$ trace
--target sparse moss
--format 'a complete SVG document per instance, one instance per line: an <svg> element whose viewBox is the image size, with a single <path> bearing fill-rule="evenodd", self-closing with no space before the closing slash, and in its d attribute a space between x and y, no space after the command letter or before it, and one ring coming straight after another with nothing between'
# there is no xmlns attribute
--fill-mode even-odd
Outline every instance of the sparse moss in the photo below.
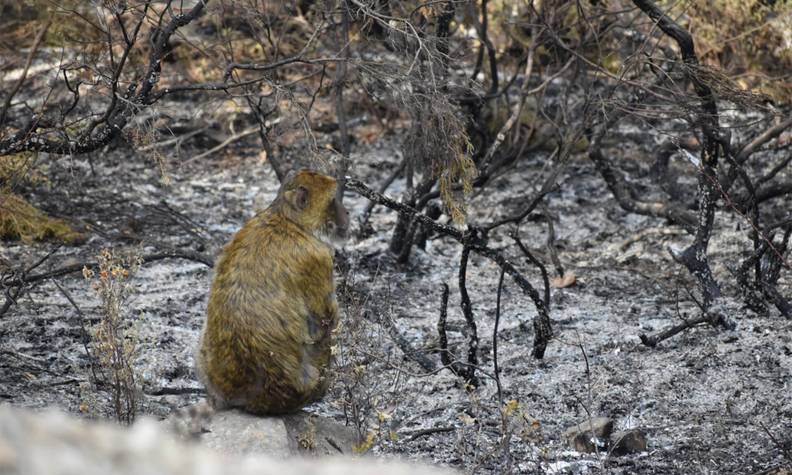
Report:
<svg viewBox="0 0 792 475"><path fill-rule="evenodd" d="M460 140L456 144L457 148L453 149L448 161L440 166L437 172L441 197L454 222L459 225L465 223L466 211L465 197L472 192L472 182L477 175L477 170L474 162L470 157L472 147L466 135L460 134ZM462 186L462 193L455 192L453 186L459 182Z"/></svg>
<svg viewBox="0 0 792 475"><path fill-rule="evenodd" d="M459 225L464 224L466 213L466 197L472 190L472 183L477 175L477 169L471 158L473 147L465 130L465 126L459 115L458 107L450 103L447 97L440 94L433 94L425 101L417 104L412 112L413 122L411 132L405 142L405 153L413 159L418 167L428 167L433 176L438 180L441 199L454 222Z"/></svg>
<svg viewBox="0 0 792 475"><path fill-rule="evenodd" d="M84 240L84 236L70 227L65 221L48 216L17 195L6 191L0 191L0 239L20 240L26 243L49 239L57 240L70 244L78 243Z"/></svg>
<svg viewBox="0 0 792 475"><path fill-rule="evenodd" d="M353 454L362 454L366 452L372 448L377 439L377 435L375 431L369 431L367 434L366 439L357 444L353 446Z"/></svg>
<svg viewBox="0 0 792 475"><path fill-rule="evenodd" d="M0 157L0 188L5 187L13 187L22 182L32 184L47 184L47 177L37 171L34 165L34 161L35 155L31 152L24 152Z"/></svg>

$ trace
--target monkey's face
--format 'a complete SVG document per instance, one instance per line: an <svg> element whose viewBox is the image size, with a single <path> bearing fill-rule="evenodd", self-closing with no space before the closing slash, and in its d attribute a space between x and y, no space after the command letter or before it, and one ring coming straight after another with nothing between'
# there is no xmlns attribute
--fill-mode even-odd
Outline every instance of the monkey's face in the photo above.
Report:
<svg viewBox="0 0 792 475"><path fill-rule="evenodd" d="M329 204L325 214L328 218L324 226L323 226L321 239L330 245L340 245L344 243L348 237L349 231L349 218L347 210L340 201L334 197Z"/></svg>
<svg viewBox="0 0 792 475"><path fill-rule="evenodd" d="M341 244L347 237L349 226L349 218L347 210L336 196L337 183L334 178L307 170L302 170L289 174L285 180L280 194L287 205L282 211L305 229L330 246Z"/></svg>

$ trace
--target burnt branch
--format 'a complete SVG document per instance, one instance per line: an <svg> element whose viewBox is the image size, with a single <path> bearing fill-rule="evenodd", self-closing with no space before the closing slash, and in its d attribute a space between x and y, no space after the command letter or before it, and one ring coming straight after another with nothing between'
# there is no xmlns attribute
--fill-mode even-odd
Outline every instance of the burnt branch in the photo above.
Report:
<svg viewBox="0 0 792 475"><path fill-rule="evenodd" d="M2 137L2 128L5 124L8 110L9 110L12 101L21 88L25 81L34 57L43 39L45 34L51 25L51 20L48 20L40 29L35 38L26 58L22 73L13 88L8 93L0 110L0 137Z"/></svg>
<svg viewBox="0 0 792 475"><path fill-rule="evenodd" d="M465 331L469 337L467 364L462 363L458 358L454 357L448 348L447 328L449 287L443 282L442 289L440 314L437 325L440 358L443 365L464 381L466 385L477 387L479 382L475 374L477 359L478 338L469 298L466 288L465 281L466 266L469 254L469 248L463 248L459 272L459 286L461 298L461 307L467 323Z"/></svg>
<svg viewBox="0 0 792 475"><path fill-rule="evenodd" d="M693 85L694 89L700 100L701 106L701 112L698 116L698 121L704 137L702 156L704 164L708 166L716 167L718 159L718 147L721 140L721 133L718 121L718 111L716 101L711 89L705 82L700 79L698 74L699 62L695 51L693 38L688 31L683 28L667 15L651 0L633 0L633 3L652 19L663 32L674 40L679 47L685 66L684 73Z"/></svg>
<svg viewBox="0 0 792 475"><path fill-rule="evenodd" d="M504 270L501 270L498 283L496 298L496 313L492 338L493 352L493 361L494 375L497 387L499 403L503 404L502 387L499 375L500 370L498 360L498 332L501 313L501 300L505 274Z"/></svg>
<svg viewBox="0 0 792 475"><path fill-rule="evenodd" d="M792 117L790 117L769 128L741 147L736 156L737 163L743 163L756 151L763 145L781 134L792 127Z"/></svg>
<svg viewBox="0 0 792 475"><path fill-rule="evenodd" d="M776 307L784 318L792 319L792 304L778 291L777 286L781 268L785 265L784 256L788 249L790 236L792 235L792 227L788 227L778 244L774 244L773 239L761 241L758 248L749 256L745 259L737 270L732 272L735 276L745 301L749 308L760 314L766 314L768 310L768 303ZM751 269L755 269L756 278L753 280L749 279Z"/></svg>
<svg viewBox="0 0 792 475"><path fill-rule="evenodd" d="M736 328L736 324L732 322L719 312L705 312L705 314L694 319L686 320L679 324L664 330L656 334L652 335L641 334L640 337L642 343L646 346L652 348L656 347L659 343L672 337L688 329L707 324L729 330Z"/></svg>
<svg viewBox="0 0 792 475"><path fill-rule="evenodd" d="M544 286L544 293L543 300L547 308L550 309L550 285L548 273L546 267L529 251L520 238L516 230L511 235L512 239L513 239L528 261L529 262L539 268L542 278Z"/></svg>
<svg viewBox="0 0 792 475"><path fill-rule="evenodd" d="M437 325L439 351L441 361L444 367L450 368L452 372L459 375L458 368L456 368L448 350L447 327L447 313L449 294L449 286L444 282L442 286L441 303L440 312Z"/></svg>
<svg viewBox="0 0 792 475"><path fill-rule="evenodd" d="M475 387L478 386L478 381L475 375L475 369L478 362L478 349L479 343L476 324L472 309L470 298L467 291L466 282L467 263L469 259L470 247L463 247L459 268L459 280L460 302L462 312L465 319L466 325L464 333L468 335L468 344L467 365L461 375L466 383Z"/></svg>
<svg viewBox="0 0 792 475"><path fill-rule="evenodd" d="M349 168L350 158L350 140L347 119L347 113L345 107L343 93L347 76L347 61L339 61L336 65L336 74L332 86L336 116L339 124L339 130L341 153L341 159L336 174L338 184L336 196L339 201L343 201L344 183L344 179ZM342 57L346 60L350 57L349 31L349 17L348 6L346 0L340 0L340 8L342 17L336 40L342 49Z"/></svg>
<svg viewBox="0 0 792 475"><path fill-rule="evenodd" d="M405 357L415 362L424 370L429 373L436 371L437 369L435 362L426 355L423 351L416 349L400 331L391 318L383 318L384 324L393 340L402 351Z"/></svg>
<svg viewBox="0 0 792 475"><path fill-rule="evenodd" d="M701 128L703 139L703 146L698 180L699 210L694 243L680 254L674 256L677 261L682 263L698 281L704 300L705 309L720 296L720 289L713 277L707 256L707 250L713 227L715 205L718 197L716 193L717 174L716 169L721 144L726 144L727 140L722 137L719 124L718 108L712 90L699 76L699 64L692 37L688 32L667 15L651 0L633 0L633 3L652 19L663 32L674 40L679 47L685 65L684 74L691 82L700 101L700 111L697 115L697 121Z"/></svg>
<svg viewBox="0 0 792 475"><path fill-rule="evenodd" d="M152 94L160 76L162 63L169 51L169 41L178 29L188 24L200 16L209 0L201 0L186 13L175 14L167 24L153 35L152 48L145 73L138 81L131 82L124 92L118 89L121 83L120 77L129 56L138 41L140 32L150 6L150 2L145 3L137 23L130 33L118 15L116 15L123 35L124 49L120 59L113 62L115 66L110 81L110 102L101 115L93 119L76 135L70 135L64 124L55 124L39 115L32 115L18 131L0 141L0 156L27 151L37 151L58 154L80 154L98 150L118 138L125 127L139 112L155 102L160 97ZM67 84L67 88L72 92L75 101L79 100L79 84L73 88ZM160 17L160 25L166 11L173 11L169 8L164 8Z"/></svg>
<svg viewBox="0 0 792 475"><path fill-rule="evenodd" d="M384 194L397 178L404 172L406 161L406 159L402 159L397 167L383 181L378 190L379 194ZM360 218L358 219L362 226L366 226L373 210L376 205L376 201L369 201Z"/></svg>
<svg viewBox="0 0 792 475"><path fill-rule="evenodd" d="M712 274L707 257L707 250L714 220L715 205L717 200L716 190L713 181L717 180L717 176L713 167L704 163L699 171L699 185L698 189L699 199L699 211L697 228L693 244L687 248L681 253L672 255L676 261L682 263L697 280L703 295L705 309L709 307L715 299L720 296L720 289Z"/></svg>
<svg viewBox="0 0 792 475"><path fill-rule="evenodd" d="M589 157L592 161L619 205L623 209L628 212L666 219L671 222L681 226L691 233L695 232L697 219L695 215L681 206L671 202L651 201L646 201L637 196L637 192L630 186L622 173L614 168L598 146L598 142L592 142L589 152Z"/></svg>
<svg viewBox="0 0 792 475"><path fill-rule="evenodd" d="M537 311L533 321L534 333L534 341L533 356L538 359L543 359L547 345L553 336L552 326L549 311L537 290L532 285L500 251L488 247L480 241L479 232L472 232L464 233L457 229L437 222L430 217L407 205L396 201L372 190L360 181L347 177L347 189L354 191L362 196L419 222L436 232L450 237L467 247L472 251L489 259L497 264L501 269L512 277L518 285L531 299Z"/></svg>
<svg viewBox="0 0 792 475"><path fill-rule="evenodd" d="M75 273L81 272L86 268L93 268L99 265L95 260L87 262L69 265L49 271L34 274L30 273L36 266L31 267L21 272L3 276L0 281L5 289L6 301L0 309L0 316L6 313L27 285L36 284L42 281ZM141 263L147 263L167 259L184 259L201 263L211 268L213 264L213 258L197 252L172 250L141 256Z"/></svg>

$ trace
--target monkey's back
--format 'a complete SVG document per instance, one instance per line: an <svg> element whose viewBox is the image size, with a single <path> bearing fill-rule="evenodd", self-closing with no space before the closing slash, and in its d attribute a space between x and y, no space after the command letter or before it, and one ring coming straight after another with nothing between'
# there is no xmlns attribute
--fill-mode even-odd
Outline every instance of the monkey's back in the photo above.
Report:
<svg viewBox="0 0 792 475"><path fill-rule="evenodd" d="M321 397L327 389L325 371L330 361L331 332L336 326L338 313L332 274L332 249L283 216L266 210L247 222L226 247L217 265L208 306L208 315L201 339L198 357L199 370L212 398L221 404L263 414L291 412Z"/></svg>

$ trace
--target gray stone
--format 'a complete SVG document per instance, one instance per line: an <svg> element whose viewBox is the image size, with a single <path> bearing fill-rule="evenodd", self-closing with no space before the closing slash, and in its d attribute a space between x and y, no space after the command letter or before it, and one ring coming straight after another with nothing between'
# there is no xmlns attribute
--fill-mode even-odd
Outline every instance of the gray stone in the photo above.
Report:
<svg viewBox="0 0 792 475"><path fill-rule="evenodd" d="M288 437L289 448L293 454L299 453L319 456L338 455L345 454L352 455L354 445L360 442L357 432L352 428L338 423L330 419L316 416L303 412L292 415L285 416L284 421Z"/></svg>
<svg viewBox="0 0 792 475"><path fill-rule="evenodd" d="M596 417L582 422L565 430L563 436L571 448L579 452L586 453L592 453L598 451L605 451L607 448L608 440L612 432L614 421L606 417Z"/></svg>
<svg viewBox="0 0 792 475"><path fill-rule="evenodd" d="M643 452L647 450L647 439L645 433L639 429L632 429L632 430L616 432L613 436L613 442L610 449L611 454L619 456L624 455Z"/></svg>
<svg viewBox="0 0 792 475"><path fill-rule="evenodd" d="M283 419L278 417L265 417L255 416L236 410L222 410L214 413L208 423L203 426L203 432L199 438L201 444L225 454L234 455L264 454L279 458L286 458L296 452L291 450L289 444L289 436Z"/></svg>
<svg viewBox="0 0 792 475"><path fill-rule="evenodd" d="M195 443L186 443L165 430L162 423L144 417L128 429L108 423L88 422L54 411L35 413L0 404L0 472L4 475L129 475L147 474L168 475L218 475L223 474L254 475L449 475L455 472L425 466L365 459L334 458L312 459L293 458L284 460L262 455L228 456ZM277 424L266 430L254 424L253 433L257 431L272 435L276 433ZM236 417L232 414L224 420L231 421Z"/></svg>
<svg viewBox="0 0 792 475"><path fill-rule="evenodd" d="M303 411L279 417L261 417L234 410L215 411L206 402L177 410L166 420L166 427L183 440L194 440L214 449L229 454L246 454L261 453L282 458L293 455L328 456L353 454L353 447L360 441L356 430L327 418L313 415Z"/></svg>

